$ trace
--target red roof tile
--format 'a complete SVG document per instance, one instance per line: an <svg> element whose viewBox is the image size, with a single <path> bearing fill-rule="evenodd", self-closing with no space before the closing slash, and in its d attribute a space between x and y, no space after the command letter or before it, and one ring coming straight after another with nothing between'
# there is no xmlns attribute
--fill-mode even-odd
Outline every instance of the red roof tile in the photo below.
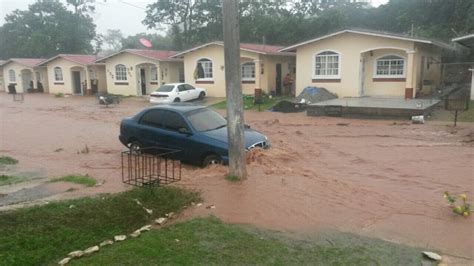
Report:
<svg viewBox="0 0 474 266"><path fill-rule="evenodd" d="M70 54L58 55L66 60L67 60L78 63L83 65L87 65L92 64L98 59L98 56L94 55L84 55Z"/></svg>
<svg viewBox="0 0 474 266"><path fill-rule="evenodd" d="M46 59L36 58L12 58L8 60L3 64L6 64L10 62L15 62L22 65L29 67L35 67L39 65L39 63L40 63Z"/></svg>
<svg viewBox="0 0 474 266"><path fill-rule="evenodd" d="M240 48L243 49L251 50L256 52L268 54L280 54L282 53L278 51L283 48L285 48L283 46L267 45L260 44L240 43Z"/></svg>
<svg viewBox="0 0 474 266"><path fill-rule="evenodd" d="M175 51L159 50L155 50L135 49L127 49L123 52L128 52L134 54L158 60L168 60L170 56L174 56L177 52Z"/></svg>

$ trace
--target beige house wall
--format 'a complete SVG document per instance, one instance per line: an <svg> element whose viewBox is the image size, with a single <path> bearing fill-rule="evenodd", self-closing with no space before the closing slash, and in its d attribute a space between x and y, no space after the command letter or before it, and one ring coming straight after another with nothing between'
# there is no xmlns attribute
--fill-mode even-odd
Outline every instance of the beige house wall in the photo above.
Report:
<svg viewBox="0 0 474 266"><path fill-rule="evenodd" d="M299 94L306 86L314 86L323 87L338 95L340 97L356 97L361 96L361 53L366 53L370 51L374 51L374 58L384 52L394 52L394 50L408 58L406 51L414 51L416 45L411 41L399 40L381 37L363 35L351 33L345 33L321 40L297 48L296 70L297 68L296 81L296 93ZM313 82L314 64L314 55L324 51L334 51L340 53L340 81L336 82ZM373 63L370 58L366 65L364 80L367 86L363 90L374 95L404 96L405 82L369 82L373 74ZM418 68L419 51L415 51L414 70ZM416 88L415 84L419 75L413 70L413 88ZM404 66L407 67L407 61Z"/></svg>
<svg viewBox="0 0 474 266"><path fill-rule="evenodd" d="M107 82L107 89L110 94L131 95L142 95L140 83L140 70L142 67L145 71L146 95L158 89L162 85L167 83L178 82L179 80L179 69L183 62L163 61L159 61L128 53L123 53L106 59L105 73ZM117 81L115 78L115 66L122 63L127 69L127 81ZM151 66L156 64L158 73L158 80L151 80Z"/></svg>
<svg viewBox="0 0 474 266"><path fill-rule="evenodd" d="M0 69L0 91L6 91L6 88L4 80L3 68L1 66Z"/></svg>
<svg viewBox="0 0 474 266"><path fill-rule="evenodd" d="M30 81L24 82L24 73L30 73L31 81L32 79L35 88L37 88L36 72L38 72L40 77L40 82L42 82L45 92L48 92L47 72L46 68L42 67L37 67L33 68L25 66L15 62L11 62L3 66L3 74L4 78L3 83L4 83L3 88L7 91L8 84L16 84L16 91L20 93L21 92L26 92L25 88L29 88ZM11 82L9 72L10 70L14 70L16 79L17 80Z"/></svg>
<svg viewBox="0 0 474 266"><path fill-rule="evenodd" d="M220 45L211 45L188 53L184 55L184 60L185 82L197 87L203 88L207 90L207 95L211 97L225 97L226 95L224 51L224 47ZM260 88L267 93L275 89L275 77L276 79L275 69L277 63L282 63L282 80L288 69L288 62L295 60L294 57L276 56L264 55L253 52L240 50L240 63L255 62L255 81L242 82L242 90L243 94L254 94L255 88ZM212 60L213 66L213 79L204 81L194 80L194 74L198 60L205 58ZM263 63L263 74L261 73L262 67Z"/></svg>
<svg viewBox="0 0 474 266"><path fill-rule="evenodd" d="M83 95L89 93L85 90L91 90L91 80L90 69L96 72L99 87L98 88L99 91L107 91L107 85L105 79L105 66L97 65L92 66L88 66L76 63L59 57L59 58L47 63L48 75L49 93L53 94L57 93L72 94L79 94ZM80 72L81 88L81 93L74 93L73 88L74 88L72 71L76 71ZM55 74L54 69L59 66L62 69L63 79L62 81L55 81Z"/></svg>

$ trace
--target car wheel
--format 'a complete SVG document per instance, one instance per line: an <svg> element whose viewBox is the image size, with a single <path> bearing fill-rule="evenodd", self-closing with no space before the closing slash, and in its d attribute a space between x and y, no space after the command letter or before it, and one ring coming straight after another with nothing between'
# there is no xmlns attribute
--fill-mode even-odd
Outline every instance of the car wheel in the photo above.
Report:
<svg viewBox="0 0 474 266"><path fill-rule="evenodd" d="M133 154L141 154L142 149L142 145L138 141L134 141L129 144L130 153L131 152Z"/></svg>
<svg viewBox="0 0 474 266"><path fill-rule="evenodd" d="M174 102L180 102L181 101L180 98L176 98L175 97Z"/></svg>
<svg viewBox="0 0 474 266"><path fill-rule="evenodd" d="M222 160L220 156L213 154L209 155L207 155L203 160L202 162L202 166L205 167L210 166L208 165L222 164Z"/></svg>
<svg viewBox="0 0 474 266"><path fill-rule="evenodd" d="M203 92L202 91L199 95L198 99L203 99L205 97L205 93Z"/></svg>

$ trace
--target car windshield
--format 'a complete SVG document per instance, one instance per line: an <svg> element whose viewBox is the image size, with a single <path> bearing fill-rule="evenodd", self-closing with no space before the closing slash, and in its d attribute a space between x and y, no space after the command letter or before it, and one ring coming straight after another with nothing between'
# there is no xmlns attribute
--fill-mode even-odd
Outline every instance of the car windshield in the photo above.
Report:
<svg viewBox="0 0 474 266"><path fill-rule="evenodd" d="M185 114L187 118L196 131L200 132L213 130L221 128L226 126L227 122L221 115L216 112L206 108L194 110Z"/></svg>
<svg viewBox="0 0 474 266"><path fill-rule="evenodd" d="M174 86L172 85L164 85L162 86L155 91L159 92L171 92L174 88Z"/></svg>

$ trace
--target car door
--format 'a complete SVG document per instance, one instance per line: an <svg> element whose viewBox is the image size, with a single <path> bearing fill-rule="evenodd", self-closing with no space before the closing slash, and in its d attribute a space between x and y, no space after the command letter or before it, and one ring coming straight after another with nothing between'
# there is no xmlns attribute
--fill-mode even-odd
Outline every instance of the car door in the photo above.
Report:
<svg viewBox="0 0 474 266"><path fill-rule="evenodd" d="M165 115L165 111L160 109L152 109L143 114L139 121L137 133L138 141L142 144L144 148L149 147L166 147L166 131L163 130L163 120Z"/></svg>
<svg viewBox="0 0 474 266"><path fill-rule="evenodd" d="M190 100L195 99L197 99L199 96L199 91L195 89L196 88L188 84L186 84L184 85L188 93Z"/></svg>
<svg viewBox="0 0 474 266"><path fill-rule="evenodd" d="M172 111L167 110L164 116L165 118L163 121L163 129L167 131L166 138L167 147L178 151L178 159L185 161L190 161L190 159L194 153L194 151L198 150L198 143L196 142L189 125L183 117L179 113Z"/></svg>
<svg viewBox="0 0 474 266"><path fill-rule="evenodd" d="M190 99L187 90L186 92L186 87L182 84L177 86L178 90L177 94L181 101L188 101Z"/></svg>

